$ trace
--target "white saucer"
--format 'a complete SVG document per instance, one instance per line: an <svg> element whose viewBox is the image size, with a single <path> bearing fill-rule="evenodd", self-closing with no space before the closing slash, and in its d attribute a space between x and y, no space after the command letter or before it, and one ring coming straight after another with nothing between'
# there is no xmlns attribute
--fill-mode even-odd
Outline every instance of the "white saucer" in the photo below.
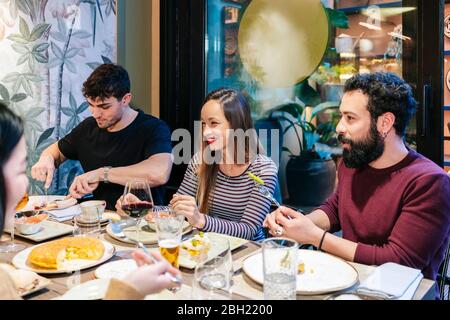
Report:
<svg viewBox="0 0 450 320"><path fill-rule="evenodd" d="M65 293L65 294L58 298L58 300L99 300L104 298L106 294L106 290L108 290L109 283L109 279L94 279L96 280L91 280L80 284L74 287Z"/></svg>
<svg viewBox="0 0 450 320"><path fill-rule="evenodd" d="M131 272L137 269L137 265L134 259L121 259L123 260L118 260L107 263L101 266L95 270L95 277L99 279L109 279L114 278L121 279Z"/></svg>
<svg viewBox="0 0 450 320"><path fill-rule="evenodd" d="M109 279L94 279L96 280L91 280L84 283L78 285L72 288L63 295L57 299L60 300L98 300L104 298L109 285Z"/></svg>

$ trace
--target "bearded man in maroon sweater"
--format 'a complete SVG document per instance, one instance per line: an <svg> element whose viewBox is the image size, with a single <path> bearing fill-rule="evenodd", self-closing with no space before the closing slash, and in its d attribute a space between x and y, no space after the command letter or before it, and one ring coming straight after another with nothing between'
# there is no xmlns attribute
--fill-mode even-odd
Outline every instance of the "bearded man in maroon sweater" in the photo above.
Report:
<svg viewBox="0 0 450 320"><path fill-rule="evenodd" d="M416 106L410 86L397 76L389 72L357 75L347 81L340 107L341 118L336 130L343 149L343 161L338 168L338 183L336 191L322 206L305 216L293 210L283 207L268 215L264 223L272 235L290 237L304 244L312 244L322 250L347 260L369 265L380 265L387 262L393 262L422 270L424 277L435 280L449 240L450 212L450 179L444 170L423 156L405 146L404 139L406 127L415 112ZM342 229L342 238L331 234Z"/></svg>

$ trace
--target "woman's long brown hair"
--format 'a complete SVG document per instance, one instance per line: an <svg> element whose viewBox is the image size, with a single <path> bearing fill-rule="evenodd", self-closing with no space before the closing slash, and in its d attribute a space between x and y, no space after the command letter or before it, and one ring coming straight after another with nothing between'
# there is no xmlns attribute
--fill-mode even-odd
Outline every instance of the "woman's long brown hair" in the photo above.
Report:
<svg viewBox="0 0 450 320"><path fill-rule="evenodd" d="M229 123L231 130L241 129L245 132L250 129L254 129L253 121L251 115L251 110L245 98L242 93L236 90L227 88L220 88L208 94L205 99L203 104L206 104L208 101L213 100L220 104L226 118ZM203 139L203 131L199 137L202 137L201 146L201 156L200 165L198 171L198 183L197 198L200 212L207 214L210 208L211 202L210 195L214 189L218 171L219 171L219 164L215 162L210 165L204 158L205 151L209 146ZM245 163L248 163L253 156L257 154L261 147L258 143L255 130L255 135L246 136L245 141ZM237 160L237 139L235 135L234 140L234 160ZM251 150L251 145L257 145L256 150ZM250 141L254 138L256 141Z"/></svg>

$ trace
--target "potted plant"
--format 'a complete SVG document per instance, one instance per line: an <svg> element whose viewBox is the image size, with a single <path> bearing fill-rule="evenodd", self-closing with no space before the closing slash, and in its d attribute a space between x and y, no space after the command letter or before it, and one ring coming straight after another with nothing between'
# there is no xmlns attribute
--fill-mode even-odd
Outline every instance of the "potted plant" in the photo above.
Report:
<svg viewBox="0 0 450 320"><path fill-rule="evenodd" d="M333 192L336 179L336 167L332 155L341 155L342 149L337 147L337 142L335 129L338 121L337 108L340 106L338 101L326 102L318 104L314 107L308 107L300 100L296 97L296 101L284 104L272 110L270 116L276 118L280 121L285 121L290 124L284 129L283 134L287 133L288 130L294 130L298 141L300 151L297 155L285 146L282 150L289 153L290 158L286 166L286 179L289 195L289 204L297 206L315 206L321 204ZM327 117L321 117L328 120L319 123L315 123L317 116L324 113L328 113Z"/></svg>

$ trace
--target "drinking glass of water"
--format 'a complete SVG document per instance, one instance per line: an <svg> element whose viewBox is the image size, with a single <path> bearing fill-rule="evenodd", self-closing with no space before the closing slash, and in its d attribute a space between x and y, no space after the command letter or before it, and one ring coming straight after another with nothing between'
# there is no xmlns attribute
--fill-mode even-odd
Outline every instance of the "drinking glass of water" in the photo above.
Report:
<svg viewBox="0 0 450 320"><path fill-rule="evenodd" d="M228 239L216 237L218 238L211 242L213 247L209 250L215 250L212 259L211 254L196 266L194 273L194 277L192 285L192 299L199 300L231 300L232 296L232 281L233 269L230 245Z"/></svg>
<svg viewBox="0 0 450 320"><path fill-rule="evenodd" d="M268 238L262 242L263 267L264 279L264 300L296 300L297 267L298 243L293 240L285 238Z"/></svg>

